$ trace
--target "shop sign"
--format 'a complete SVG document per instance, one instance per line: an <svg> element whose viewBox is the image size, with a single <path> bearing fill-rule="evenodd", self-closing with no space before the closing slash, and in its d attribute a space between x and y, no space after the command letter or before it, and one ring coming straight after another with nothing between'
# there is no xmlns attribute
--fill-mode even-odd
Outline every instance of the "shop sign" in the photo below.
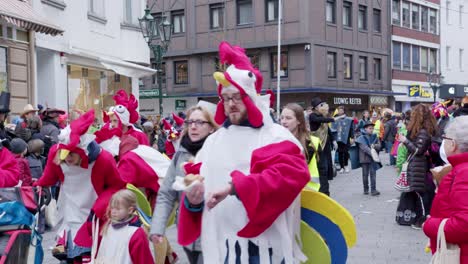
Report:
<svg viewBox="0 0 468 264"><path fill-rule="evenodd" d="M444 84L439 87L439 92L441 98L461 98L467 95L468 95L468 87L463 85L453 84Z"/></svg>
<svg viewBox="0 0 468 264"><path fill-rule="evenodd" d="M175 100L175 108L177 111L181 111L186 109L186 107L187 101L185 100Z"/></svg>
<svg viewBox="0 0 468 264"><path fill-rule="evenodd" d="M336 105L361 105L362 103L362 102L361 98L351 97L334 97L333 100L333 104Z"/></svg>
<svg viewBox="0 0 468 264"><path fill-rule="evenodd" d="M144 98L148 99L149 98L157 98L159 95L159 90L157 89L153 89L149 90L140 90L139 92L139 96L140 98Z"/></svg>
<svg viewBox="0 0 468 264"><path fill-rule="evenodd" d="M409 86L409 91L408 96L411 97L432 98L432 94L431 92L427 90L422 88L422 85L416 84L418 85L413 85Z"/></svg>

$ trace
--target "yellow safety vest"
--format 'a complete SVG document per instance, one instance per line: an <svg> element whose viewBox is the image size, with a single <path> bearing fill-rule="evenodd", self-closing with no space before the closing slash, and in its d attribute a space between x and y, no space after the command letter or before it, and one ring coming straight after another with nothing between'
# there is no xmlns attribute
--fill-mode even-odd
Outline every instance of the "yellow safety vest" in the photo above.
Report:
<svg viewBox="0 0 468 264"><path fill-rule="evenodd" d="M315 149L316 150L311 159L311 160L308 165L309 170L311 177L311 178L308 184L307 183L307 188L314 189L312 190L318 191L320 187L319 177L319 173L317 159L317 153L319 149L320 145L320 140L318 137L312 136L309 138L311 139L311 143L312 145Z"/></svg>
<svg viewBox="0 0 468 264"><path fill-rule="evenodd" d="M377 120L374 125L375 125L374 128L374 129L373 133L377 135L379 139L380 135L380 131L381 121L379 120Z"/></svg>

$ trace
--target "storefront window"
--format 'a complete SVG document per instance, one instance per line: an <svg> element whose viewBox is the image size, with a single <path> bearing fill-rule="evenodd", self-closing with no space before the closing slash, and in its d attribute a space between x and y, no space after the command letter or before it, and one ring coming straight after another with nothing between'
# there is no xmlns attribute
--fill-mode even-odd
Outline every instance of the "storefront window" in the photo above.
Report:
<svg viewBox="0 0 468 264"><path fill-rule="evenodd" d="M74 65L68 65L68 100L69 110L86 111L91 109L95 109L97 118L101 116L100 114L103 110L106 111L115 104L113 96L118 90L123 89L129 94L132 92L131 79L132 78L117 74L111 71Z"/></svg>
<svg viewBox="0 0 468 264"><path fill-rule="evenodd" d="M8 84L7 65L7 48L4 47L0 47L0 92L8 92Z"/></svg>

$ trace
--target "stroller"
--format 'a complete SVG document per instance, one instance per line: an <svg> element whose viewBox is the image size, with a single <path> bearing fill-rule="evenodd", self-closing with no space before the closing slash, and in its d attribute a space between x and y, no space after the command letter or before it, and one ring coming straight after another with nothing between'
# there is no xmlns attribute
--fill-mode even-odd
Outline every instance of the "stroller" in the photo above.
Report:
<svg viewBox="0 0 468 264"><path fill-rule="evenodd" d="M38 213L42 206L49 203L51 196L49 190L35 187L13 187L9 188L0 188L0 264L22 264L31 263L38 264L42 263L43 257L43 252L41 243L42 238L37 231Z"/></svg>

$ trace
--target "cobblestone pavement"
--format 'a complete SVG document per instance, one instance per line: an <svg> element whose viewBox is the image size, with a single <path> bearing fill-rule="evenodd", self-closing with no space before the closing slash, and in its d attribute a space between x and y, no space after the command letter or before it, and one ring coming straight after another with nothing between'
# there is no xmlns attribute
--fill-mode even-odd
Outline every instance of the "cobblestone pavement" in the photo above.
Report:
<svg viewBox="0 0 468 264"><path fill-rule="evenodd" d="M427 264L430 260L430 254L423 252L427 240L421 230L414 230L409 227L397 225L394 220L395 212L398 202L399 193L393 189L396 173L393 167L385 166L377 172L377 188L381 193L380 197L363 196L362 191L361 169L355 170L348 174L339 174L330 184L332 197L348 209L354 217L358 232L358 238L356 246L349 250L348 263L353 264L394 264L398 263L405 264ZM45 263L59 263L49 253L54 243L53 239L54 235L51 231L44 235ZM181 248L177 246L175 229L171 228L168 232L169 239L181 259L178 263L188 263ZM385 163L387 159L383 158Z"/></svg>

